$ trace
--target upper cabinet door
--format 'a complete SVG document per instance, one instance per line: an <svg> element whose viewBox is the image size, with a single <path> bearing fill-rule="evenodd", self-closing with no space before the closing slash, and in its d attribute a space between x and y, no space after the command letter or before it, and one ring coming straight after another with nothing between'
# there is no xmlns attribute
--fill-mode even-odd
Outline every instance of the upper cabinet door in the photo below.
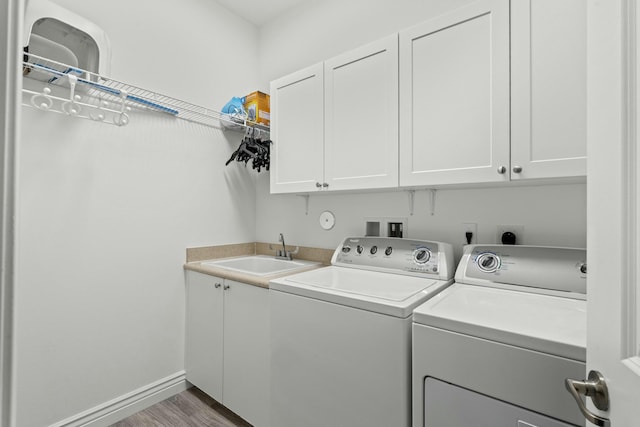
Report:
<svg viewBox="0 0 640 427"><path fill-rule="evenodd" d="M398 186L398 34L383 39L325 61L325 182L330 190L384 188Z"/></svg>
<svg viewBox="0 0 640 427"><path fill-rule="evenodd" d="M271 126L271 135L273 142L271 156L270 189L272 193L307 192L319 190L323 181L324 102L323 64L320 63L271 82L270 88L272 121Z"/></svg>
<svg viewBox="0 0 640 427"><path fill-rule="evenodd" d="M583 0L519 0L512 3L512 179L586 176L586 12L587 3Z"/></svg>
<svg viewBox="0 0 640 427"><path fill-rule="evenodd" d="M400 185L405 186L507 181L509 164L509 0L480 0L470 5L411 28L400 33Z"/></svg>

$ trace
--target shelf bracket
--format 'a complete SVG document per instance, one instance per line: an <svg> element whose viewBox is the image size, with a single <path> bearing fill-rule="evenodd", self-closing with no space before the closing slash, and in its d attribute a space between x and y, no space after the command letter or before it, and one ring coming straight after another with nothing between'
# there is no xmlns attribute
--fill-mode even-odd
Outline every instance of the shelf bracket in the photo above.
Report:
<svg viewBox="0 0 640 427"><path fill-rule="evenodd" d="M310 195L308 194L303 194L305 195L300 195L301 198L302 196L305 200L305 215L308 216L309 210L309 199Z"/></svg>
<svg viewBox="0 0 640 427"><path fill-rule="evenodd" d="M409 213L411 217L412 216L414 215L414 206L415 194L415 190L408 190Z"/></svg>
<svg viewBox="0 0 640 427"><path fill-rule="evenodd" d="M429 196L429 210L430 216L434 216L435 211L436 199L436 190L434 189L428 189L426 190Z"/></svg>

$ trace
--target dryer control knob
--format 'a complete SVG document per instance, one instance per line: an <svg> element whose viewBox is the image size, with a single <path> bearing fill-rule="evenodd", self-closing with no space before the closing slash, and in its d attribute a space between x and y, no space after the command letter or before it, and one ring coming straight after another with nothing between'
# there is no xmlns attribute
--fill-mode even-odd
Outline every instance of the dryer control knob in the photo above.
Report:
<svg viewBox="0 0 640 427"><path fill-rule="evenodd" d="M482 271L488 273L494 273L499 269L501 264L501 260L499 256L493 253L486 252L479 255L476 260L478 268Z"/></svg>
<svg viewBox="0 0 640 427"><path fill-rule="evenodd" d="M375 245L371 247L370 252L372 255L376 254L378 249Z"/></svg>
<svg viewBox="0 0 640 427"><path fill-rule="evenodd" d="M414 251L413 256L414 261L418 264L423 264L427 263L430 259L431 257L431 253L429 249L427 248L419 248Z"/></svg>
<svg viewBox="0 0 640 427"><path fill-rule="evenodd" d="M357 245L356 250L358 254L362 254L363 250L364 249L362 245Z"/></svg>
<svg viewBox="0 0 640 427"><path fill-rule="evenodd" d="M393 250L394 249L390 246L388 246L385 250L385 255L390 256Z"/></svg>

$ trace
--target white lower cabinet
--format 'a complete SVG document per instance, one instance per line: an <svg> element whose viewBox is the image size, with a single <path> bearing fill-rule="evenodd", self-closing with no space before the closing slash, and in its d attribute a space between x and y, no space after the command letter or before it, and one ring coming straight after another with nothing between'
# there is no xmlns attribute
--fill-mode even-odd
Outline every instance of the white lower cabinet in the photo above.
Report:
<svg viewBox="0 0 640 427"><path fill-rule="evenodd" d="M221 402L223 395L223 306L222 279L189 271L187 275L186 334L186 349L185 360L187 380L215 399Z"/></svg>
<svg viewBox="0 0 640 427"><path fill-rule="evenodd" d="M256 427L269 427L269 402L270 380L269 339L270 323L268 289L194 272L187 271L186 339L186 379Z"/></svg>

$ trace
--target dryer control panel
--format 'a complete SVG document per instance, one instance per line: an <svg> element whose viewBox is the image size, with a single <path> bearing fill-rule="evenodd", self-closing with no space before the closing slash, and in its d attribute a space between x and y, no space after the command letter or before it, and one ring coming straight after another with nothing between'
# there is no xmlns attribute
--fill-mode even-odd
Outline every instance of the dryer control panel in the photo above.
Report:
<svg viewBox="0 0 640 427"><path fill-rule="evenodd" d="M444 280L452 279L454 271L452 246L446 243L422 240L415 240L399 238L371 237L348 237L340 244L334 253L332 260L333 265L399 274L419 276L427 276Z"/></svg>
<svg viewBox="0 0 640 427"><path fill-rule="evenodd" d="M577 296L586 294L586 279L587 275L586 250L572 248L503 245L467 245L455 276L456 282L463 283L494 286L500 284L515 286L520 286L523 291L536 292L550 291L560 294L570 294Z"/></svg>

